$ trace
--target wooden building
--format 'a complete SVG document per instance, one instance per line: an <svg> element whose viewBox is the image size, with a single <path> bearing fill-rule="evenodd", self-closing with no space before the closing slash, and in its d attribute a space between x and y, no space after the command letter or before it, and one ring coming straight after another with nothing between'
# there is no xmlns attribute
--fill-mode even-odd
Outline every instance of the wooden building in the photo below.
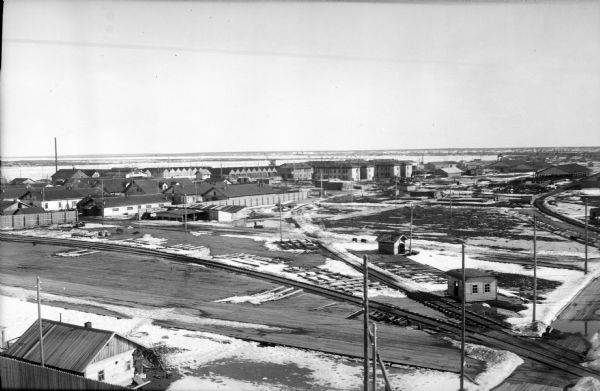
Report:
<svg viewBox="0 0 600 391"><path fill-rule="evenodd" d="M434 175L444 178L456 178L461 176L463 172L462 170L456 167L444 167L437 169L434 171Z"/></svg>
<svg viewBox="0 0 600 391"><path fill-rule="evenodd" d="M575 179L587 177L591 172L592 170L584 166L577 164L572 163L568 164L559 165L547 168L536 172L536 178L541 179Z"/></svg>
<svg viewBox="0 0 600 391"><path fill-rule="evenodd" d="M407 238L403 235L399 233L382 233L377 237L378 247L378 254L385 254L396 255L405 253L405 242Z"/></svg>
<svg viewBox="0 0 600 391"><path fill-rule="evenodd" d="M67 183L71 183L75 182L80 179L89 178L82 170L77 169L73 168L74 169L59 169L56 173L51 176L52 182L55 185L63 185Z"/></svg>
<svg viewBox="0 0 600 391"><path fill-rule="evenodd" d="M338 179L345 181L358 181L361 179L360 172L360 163L344 161L316 161L310 163L314 170L313 175L313 180Z"/></svg>
<svg viewBox="0 0 600 391"><path fill-rule="evenodd" d="M42 208L47 211L53 211L75 209L78 202L82 200L83 196L79 192L67 189L63 187L49 187L47 188L42 188L38 190L31 190L31 204Z"/></svg>
<svg viewBox="0 0 600 391"><path fill-rule="evenodd" d="M308 164L304 163L286 163L277 167L277 171L284 181L311 181L313 174L313 167Z"/></svg>
<svg viewBox="0 0 600 391"><path fill-rule="evenodd" d="M107 217L120 216L140 216L147 212L154 212L162 210L172 203L162 194L151 194L149 195L136 195L124 197L86 197L76 205L80 213L85 216L103 216Z"/></svg>
<svg viewBox="0 0 600 391"><path fill-rule="evenodd" d="M134 357L134 351L145 349L142 345L119 335L112 331L92 328L91 322L87 322L82 326L42 319L43 346L45 366L62 370L87 378L118 385L127 386L133 383L135 366ZM7 356L29 361L35 363L40 363L39 325L36 320L15 342L11 343L6 353Z"/></svg>
<svg viewBox="0 0 600 391"><path fill-rule="evenodd" d="M465 302L472 302L492 300L497 300L497 280L495 276L485 271L477 269L465 268ZM447 294L451 297L462 300L462 269L455 269L445 272L448 277Z"/></svg>

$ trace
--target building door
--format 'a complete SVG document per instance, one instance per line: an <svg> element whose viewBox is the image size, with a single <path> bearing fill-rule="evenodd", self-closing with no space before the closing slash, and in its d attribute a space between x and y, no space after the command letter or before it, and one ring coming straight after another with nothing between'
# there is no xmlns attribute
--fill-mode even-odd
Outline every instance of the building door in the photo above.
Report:
<svg viewBox="0 0 600 391"><path fill-rule="evenodd" d="M459 283L458 281L454 281L454 297L459 297Z"/></svg>

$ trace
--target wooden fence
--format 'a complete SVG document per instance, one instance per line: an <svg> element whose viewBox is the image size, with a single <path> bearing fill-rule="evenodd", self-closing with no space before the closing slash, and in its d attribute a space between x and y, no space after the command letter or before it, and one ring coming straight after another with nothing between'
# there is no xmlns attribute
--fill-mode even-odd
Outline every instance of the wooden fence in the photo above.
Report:
<svg viewBox="0 0 600 391"><path fill-rule="evenodd" d="M0 216L0 228L19 229L31 228L51 225L56 224L74 223L78 221L77 211L60 211L56 212L50 212L30 214L23 214L4 216Z"/></svg>
<svg viewBox="0 0 600 391"><path fill-rule="evenodd" d="M107 383L101 382L58 370L18 360L4 356L0 356L0 389L31 390L130 390L124 387Z"/></svg>

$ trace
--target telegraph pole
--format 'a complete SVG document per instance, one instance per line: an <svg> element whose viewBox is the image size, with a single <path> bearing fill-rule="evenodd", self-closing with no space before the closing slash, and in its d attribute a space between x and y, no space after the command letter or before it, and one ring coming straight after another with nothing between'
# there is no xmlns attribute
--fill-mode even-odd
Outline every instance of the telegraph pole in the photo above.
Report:
<svg viewBox="0 0 600 391"><path fill-rule="evenodd" d="M56 137L54 137L54 141L55 157L55 172L59 171L58 170L57 159L57 141Z"/></svg>
<svg viewBox="0 0 600 391"><path fill-rule="evenodd" d="M38 275L37 278L37 300L38 314L39 332L40 348L41 364L43 368L45 365L44 355L43 344L43 336L42 321L41 314L40 293L40 279Z"/></svg>
<svg viewBox="0 0 600 391"><path fill-rule="evenodd" d="M368 391L369 385L369 336L368 323L369 315L368 292L368 258L366 255L362 257L364 262L363 265L363 315L364 359L364 380L363 378L364 391Z"/></svg>
<svg viewBox="0 0 600 391"><path fill-rule="evenodd" d="M588 201L587 197L584 198L585 210L584 218L585 222L585 255L584 270L584 274L588 274Z"/></svg>
<svg viewBox="0 0 600 391"><path fill-rule="evenodd" d="M377 362L377 334L375 321L371 323L372 327L372 369L373 373L372 378L372 391L376 391L377 387L377 374L376 370Z"/></svg>
<svg viewBox="0 0 600 391"><path fill-rule="evenodd" d="M534 215L534 219L533 250L533 274L534 278L533 285L533 313L532 320L534 324L536 321L536 315L537 293L537 247L536 249L537 241L537 216Z"/></svg>
<svg viewBox="0 0 600 391"><path fill-rule="evenodd" d="M413 226L413 206L414 206L411 202L410 211L410 227L409 246L409 255L412 255L412 244Z"/></svg>
<svg viewBox="0 0 600 391"><path fill-rule="evenodd" d="M462 309L461 332L461 352L460 375L460 391L464 391L464 375L465 353L465 334L466 322L465 320L466 316L465 312L466 300L465 295L466 291L465 286L466 279L465 266L465 245L466 244L462 243L462 289Z"/></svg>
<svg viewBox="0 0 600 391"><path fill-rule="evenodd" d="M280 239L280 243L284 242L283 241L282 236L282 210L281 199L282 198L278 197L279 205L279 223Z"/></svg>

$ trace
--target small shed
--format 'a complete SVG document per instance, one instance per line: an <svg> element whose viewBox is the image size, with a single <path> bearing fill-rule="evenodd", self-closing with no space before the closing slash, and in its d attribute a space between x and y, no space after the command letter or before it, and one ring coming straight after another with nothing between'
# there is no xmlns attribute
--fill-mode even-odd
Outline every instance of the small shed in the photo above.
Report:
<svg viewBox="0 0 600 391"><path fill-rule="evenodd" d="M492 300L497 300L497 280L495 276L483 270L469 268L465 268L465 302L472 302ZM462 269L453 269L446 272L448 279L448 288L447 292L448 296L458 299L462 299Z"/></svg>
<svg viewBox="0 0 600 391"><path fill-rule="evenodd" d="M405 242L407 238L403 235L399 233L382 233L377 237L378 247L378 254L389 254L393 255L402 254L405 252Z"/></svg>

